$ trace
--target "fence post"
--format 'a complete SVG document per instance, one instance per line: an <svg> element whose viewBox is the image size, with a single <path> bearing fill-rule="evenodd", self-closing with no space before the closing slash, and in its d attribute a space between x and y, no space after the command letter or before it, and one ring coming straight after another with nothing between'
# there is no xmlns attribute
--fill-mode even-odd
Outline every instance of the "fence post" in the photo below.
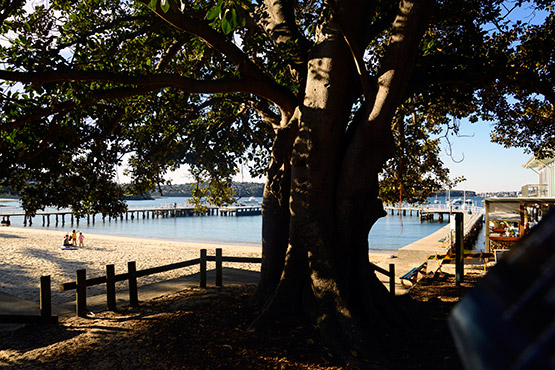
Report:
<svg viewBox="0 0 555 370"><path fill-rule="evenodd" d="M223 273L222 268L222 249L220 248L216 248L216 286L220 287L223 285L222 282L222 277Z"/></svg>
<svg viewBox="0 0 555 370"><path fill-rule="evenodd" d="M128 262L128 274L129 278L128 282L129 288L129 295L130 305L134 306L138 306L138 295L137 282L136 269L136 265L135 261L130 261L132 262Z"/></svg>
<svg viewBox="0 0 555 370"><path fill-rule="evenodd" d="M106 284L107 304L107 308L112 311L116 310L116 302L115 279L115 267L112 263L106 266Z"/></svg>
<svg viewBox="0 0 555 370"><path fill-rule="evenodd" d="M389 264L390 288L390 292L394 297L395 295L395 264L391 263Z"/></svg>
<svg viewBox="0 0 555 370"><path fill-rule="evenodd" d="M41 276L40 281L40 314L43 320L48 320L52 316L51 295L51 280L50 276Z"/></svg>
<svg viewBox="0 0 555 370"><path fill-rule="evenodd" d="M76 282L77 286L76 291L76 315L81 317L86 315L86 269L78 269L76 272Z"/></svg>
<svg viewBox="0 0 555 370"><path fill-rule="evenodd" d="M464 233L464 215L460 212L455 214L455 222L456 226L455 231L455 252L456 256L455 269L455 274L456 286L459 286L464 279Z"/></svg>
<svg viewBox="0 0 555 370"><path fill-rule="evenodd" d="M206 285L206 272L207 254L207 250L205 249L201 249L200 252L200 287L205 289Z"/></svg>

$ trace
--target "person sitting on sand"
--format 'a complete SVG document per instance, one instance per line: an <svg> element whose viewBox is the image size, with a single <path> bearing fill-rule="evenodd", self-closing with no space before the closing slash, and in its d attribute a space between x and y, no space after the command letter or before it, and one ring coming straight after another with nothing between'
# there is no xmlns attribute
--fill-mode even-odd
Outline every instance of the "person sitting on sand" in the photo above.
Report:
<svg viewBox="0 0 555 370"><path fill-rule="evenodd" d="M73 230L72 233L71 237L72 239L72 246L76 246L77 244L77 234L75 230Z"/></svg>
<svg viewBox="0 0 555 370"><path fill-rule="evenodd" d="M70 238L69 234L66 234L63 241L63 245L64 247L67 246L71 246Z"/></svg>
<svg viewBox="0 0 555 370"><path fill-rule="evenodd" d="M84 247L84 236L81 231L80 233L79 231L79 237L78 235L79 243L79 247Z"/></svg>

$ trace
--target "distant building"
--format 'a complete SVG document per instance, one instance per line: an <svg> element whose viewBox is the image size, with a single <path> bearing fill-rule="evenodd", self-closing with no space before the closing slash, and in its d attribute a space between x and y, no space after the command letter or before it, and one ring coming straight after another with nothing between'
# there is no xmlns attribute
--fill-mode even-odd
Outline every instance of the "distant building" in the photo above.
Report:
<svg viewBox="0 0 555 370"><path fill-rule="evenodd" d="M522 167L532 170L538 174L539 180L539 184L527 184L522 187L522 197L555 197L555 155L550 158L540 160L533 157L529 159Z"/></svg>

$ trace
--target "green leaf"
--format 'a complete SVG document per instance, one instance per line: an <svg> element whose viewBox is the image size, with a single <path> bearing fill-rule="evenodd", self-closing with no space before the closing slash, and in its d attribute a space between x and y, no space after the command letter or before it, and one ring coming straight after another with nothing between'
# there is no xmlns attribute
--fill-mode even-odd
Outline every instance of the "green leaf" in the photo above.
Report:
<svg viewBox="0 0 555 370"><path fill-rule="evenodd" d="M228 34L238 27L237 17L237 13L235 9L226 9L224 16L222 20L222 29L225 34Z"/></svg>
<svg viewBox="0 0 555 370"><path fill-rule="evenodd" d="M219 5L217 5L213 7L207 12L206 17L207 20L213 20L220 17L221 9L221 5L217 4Z"/></svg>
<svg viewBox="0 0 555 370"><path fill-rule="evenodd" d="M226 18L222 19L221 28L222 26L222 31L226 34L232 33L233 29L230 23L225 19Z"/></svg>
<svg viewBox="0 0 555 370"><path fill-rule="evenodd" d="M161 6L162 10L166 13L170 8L170 3L169 1L171 0L161 0Z"/></svg>

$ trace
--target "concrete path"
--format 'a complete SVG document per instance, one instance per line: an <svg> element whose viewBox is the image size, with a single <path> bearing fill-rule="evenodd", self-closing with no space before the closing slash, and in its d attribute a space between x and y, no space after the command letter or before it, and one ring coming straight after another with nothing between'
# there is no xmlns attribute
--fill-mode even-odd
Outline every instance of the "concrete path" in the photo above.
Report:
<svg viewBox="0 0 555 370"><path fill-rule="evenodd" d="M4 293L0 292L0 314L17 315L39 315L40 313L39 304L14 296ZM18 328L24 326L23 324L0 324L0 331L13 330Z"/></svg>
<svg viewBox="0 0 555 370"><path fill-rule="evenodd" d="M146 301L168 294L174 293L187 288L199 287L200 275L198 274L183 276L178 278L147 285L139 286L138 290L139 302ZM17 314L40 315L39 304L11 295L0 292L0 314ZM257 284L260 272L223 267L223 285L248 284ZM76 306L74 301L52 306L53 314L61 318L73 316L76 314ZM87 297L87 311L92 312L99 312L106 309L106 295L98 295L96 296ZM116 298L116 303L118 307L124 306L129 304L129 295L128 290L117 291ZM209 270L207 273L207 287L215 286L215 270ZM13 330L23 326L19 324L0 324L0 331Z"/></svg>
<svg viewBox="0 0 555 370"><path fill-rule="evenodd" d="M446 248L442 246L441 240L449 233L449 224L428 236L399 249L396 253L378 263L377 265L389 271L389 264L395 264L395 288L396 296L407 292L408 288L402 285L399 277L403 275L415 267L417 267L427 260L428 255L437 253L442 254L446 253ZM377 273L378 278L389 288L389 277L381 274Z"/></svg>
<svg viewBox="0 0 555 370"><path fill-rule="evenodd" d="M446 254L448 251L448 245L441 242L446 238L450 231L450 225L448 224L437 231L400 249L389 257L377 264L381 267L389 271L389 263L395 264L395 275L396 295L405 294L410 288L402 285L399 277L404 275L413 268L417 267L427 261L427 256L434 254ZM469 232L473 225L481 219L481 214L464 214L465 235ZM427 272L436 271L439 267L435 261L428 264L427 268ZM377 276L389 288L389 279L388 277L378 273ZM454 265L442 266L442 271L454 273Z"/></svg>

